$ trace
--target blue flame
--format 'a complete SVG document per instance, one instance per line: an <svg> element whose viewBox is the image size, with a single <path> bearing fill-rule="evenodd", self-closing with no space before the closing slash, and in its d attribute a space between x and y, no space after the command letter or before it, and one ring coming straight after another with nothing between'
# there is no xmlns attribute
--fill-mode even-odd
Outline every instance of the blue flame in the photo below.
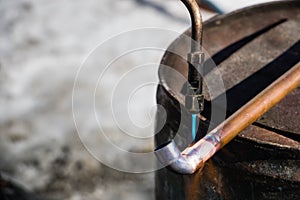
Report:
<svg viewBox="0 0 300 200"><path fill-rule="evenodd" d="M196 135L197 131L196 130L197 122L197 118L196 114L192 114L192 137L194 141L196 139Z"/></svg>

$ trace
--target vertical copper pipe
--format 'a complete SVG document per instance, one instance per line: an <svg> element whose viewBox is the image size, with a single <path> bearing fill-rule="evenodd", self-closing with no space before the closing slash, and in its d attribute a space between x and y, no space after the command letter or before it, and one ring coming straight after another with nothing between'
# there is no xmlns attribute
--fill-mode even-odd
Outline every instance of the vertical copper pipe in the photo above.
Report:
<svg viewBox="0 0 300 200"><path fill-rule="evenodd" d="M204 97L202 93L203 87L203 80L202 76L203 72L204 54L202 51L202 37L203 31L202 16L200 12L200 8L196 0L181 0L188 10L190 14L192 23L191 47L191 51L188 55L188 80L187 91L185 100L185 104L186 108L190 113L195 114L199 114L203 110L204 102Z"/></svg>
<svg viewBox="0 0 300 200"><path fill-rule="evenodd" d="M202 49L202 35L203 33L202 16L200 11L200 7L198 5L196 0L181 0L183 3L187 8L190 14L192 23L192 39L195 41L192 41L191 48L191 52L200 52Z"/></svg>

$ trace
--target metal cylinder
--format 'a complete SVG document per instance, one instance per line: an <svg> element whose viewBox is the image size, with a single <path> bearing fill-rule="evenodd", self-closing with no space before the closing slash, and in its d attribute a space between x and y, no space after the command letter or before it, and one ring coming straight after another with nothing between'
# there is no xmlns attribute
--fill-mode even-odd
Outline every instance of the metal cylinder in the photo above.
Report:
<svg viewBox="0 0 300 200"><path fill-rule="evenodd" d="M156 172L156 199L253 199L300 199L300 128L299 124L300 100L300 89L296 89L276 106L260 118L248 128L240 133L237 137L219 152L199 171L192 175L182 175L174 172L168 168L164 168ZM226 116L230 116L300 61L300 38L299 34L300 28L300 1L283 1L244 9L227 15L215 17L204 24L203 45L223 74L224 84L226 88L227 101ZM156 136L156 144L160 145L174 138L177 131L189 133L190 129L189 120L181 121L182 117L188 119L189 113L181 109L184 102L181 92L186 82L174 81L174 76L160 68L159 73L161 84L158 89L157 102L164 106L167 112L167 121L164 127ZM162 64L171 67L186 77L188 66L182 58L166 51ZM209 132L208 124L213 123L217 126L220 122L210 121L210 102L215 100L206 95L205 108L200 119L199 132ZM169 49L178 49L183 55L189 51L188 44L184 45L180 37L171 45ZM178 146L183 148L190 144L189 135L185 137L179 137ZM206 73L212 70L208 66L204 66ZM192 31L188 30L185 34L190 35ZM159 113L156 122L160 123Z"/></svg>

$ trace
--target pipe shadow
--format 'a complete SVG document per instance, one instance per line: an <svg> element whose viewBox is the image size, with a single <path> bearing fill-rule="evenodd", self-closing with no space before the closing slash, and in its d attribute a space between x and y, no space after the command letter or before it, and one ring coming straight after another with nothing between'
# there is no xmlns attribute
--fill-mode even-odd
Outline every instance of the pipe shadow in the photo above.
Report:
<svg viewBox="0 0 300 200"><path fill-rule="evenodd" d="M217 102L221 100L226 94L227 103L226 114L226 118L227 118L247 103L280 77L294 66L300 61L300 39L296 43L271 62L262 68L228 90L224 93L220 95L211 101ZM209 101L205 101L204 108L202 115L210 121L211 121L211 104L218 104ZM204 131L202 126L202 130L198 131L202 133L201 135L197 135L197 140L203 136L203 132L208 133L208 126ZM213 128L222 122L221 120L219 121L213 121L214 126L210 127L210 129ZM224 109L223 107L219 109Z"/></svg>

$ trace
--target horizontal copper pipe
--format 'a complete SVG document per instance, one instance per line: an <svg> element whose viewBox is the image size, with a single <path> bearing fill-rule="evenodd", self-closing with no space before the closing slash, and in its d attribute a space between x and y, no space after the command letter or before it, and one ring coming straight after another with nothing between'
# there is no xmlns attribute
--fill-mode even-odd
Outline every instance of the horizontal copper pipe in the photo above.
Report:
<svg viewBox="0 0 300 200"><path fill-rule="evenodd" d="M182 174L191 174L198 170L201 166L219 150L227 144L243 130L250 125L285 97L293 90L300 86L300 62L283 75L268 87L226 120L205 136L205 137L186 149L181 154L173 140L172 141L158 149L155 153L160 162L165 165L170 165L171 169Z"/></svg>

